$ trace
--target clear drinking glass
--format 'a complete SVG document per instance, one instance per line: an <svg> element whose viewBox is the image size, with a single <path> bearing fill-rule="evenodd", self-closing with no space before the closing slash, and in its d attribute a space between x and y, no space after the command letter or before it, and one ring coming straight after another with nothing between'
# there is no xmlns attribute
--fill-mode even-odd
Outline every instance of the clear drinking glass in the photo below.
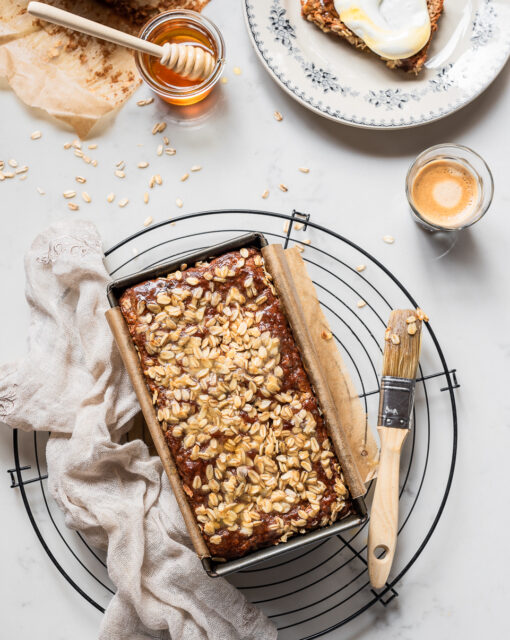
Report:
<svg viewBox="0 0 510 640"><path fill-rule="evenodd" d="M406 195L415 221L429 231L457 231L471 226L480 220L485 214L491 205L494 189L493 176L488 166L481 156L470 148L452 143L445 143L428 148L420 154L409 168L406 178ZM437 161L452 161L461 165L471 173L476 180L478 188L478 199L469 213L453 226L443 225L425 218L415 205L413 201L413 183L419 171L429 163Z"/></svg>

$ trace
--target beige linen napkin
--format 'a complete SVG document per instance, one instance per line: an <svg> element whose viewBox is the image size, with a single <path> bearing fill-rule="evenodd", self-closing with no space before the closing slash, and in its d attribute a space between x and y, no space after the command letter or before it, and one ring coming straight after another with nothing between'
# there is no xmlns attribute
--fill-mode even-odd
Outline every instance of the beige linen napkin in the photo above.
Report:
<svg viewBox="0 0 510 640"><path fill-rule="evenodd" d="M179 640L275 640L276 629L259 610L247 602L241 593L222 578L212 579L207 576L190 544L180 512L159 459L151 456L141 439L120 445L120 437L139 408L105 319L107 274L104 267L100 238L94 226L88 222L66 221L55 224L36 238L25 259L26 295L31 314L28 354L22 361L0 367L0 419L15 429L52 431L47 447L49 486L52 495L64 512L67 525L83 533L94 546L108 549L107 562L109 574L117 589L102 622L100 640L145 640L151 638Z"/></svg>

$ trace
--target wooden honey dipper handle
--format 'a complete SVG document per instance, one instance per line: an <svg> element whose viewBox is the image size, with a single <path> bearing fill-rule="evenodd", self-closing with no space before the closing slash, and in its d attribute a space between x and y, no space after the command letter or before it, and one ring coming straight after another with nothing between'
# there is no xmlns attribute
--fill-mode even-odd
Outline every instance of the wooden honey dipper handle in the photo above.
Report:
<svg viewBox="0 0 510 640"><path fill-rule="evenodd" d="M181 75L191 80L209 77L216 63L215 58L208 52L197 46L169 43L161 46L63 10L40 2L29 2L27 10L29 14L49 22L129 48L160 58L161 63Z"/></svg>

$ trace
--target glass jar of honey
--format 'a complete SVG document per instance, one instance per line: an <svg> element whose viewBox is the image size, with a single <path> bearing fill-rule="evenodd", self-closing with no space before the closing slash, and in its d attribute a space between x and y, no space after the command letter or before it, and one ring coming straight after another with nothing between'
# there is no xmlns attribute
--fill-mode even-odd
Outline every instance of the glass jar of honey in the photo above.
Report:
<svg viewBox="0 0 510 640"><path fill-rule="evenodd" d="M139 52L135 52L135 61L142 78L152 90L168 103L176 105L192 105L202 100L209 94L220 78L223 71L225 60L225 47L223 39L217 27L209 20L198 13L190 10L178 10L160 13L144 25L139 35L142 38L159 45L167 43L180 43L199 47L213 55L217 61L211 73L207 78L200 80L190 80L178 74L161 64L158 58Z"/></svg>

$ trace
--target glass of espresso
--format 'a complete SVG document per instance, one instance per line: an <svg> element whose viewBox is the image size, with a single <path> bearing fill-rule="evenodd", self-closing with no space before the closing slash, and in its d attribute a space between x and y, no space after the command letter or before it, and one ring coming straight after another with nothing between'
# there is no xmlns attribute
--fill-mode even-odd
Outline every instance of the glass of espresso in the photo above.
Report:
<svg viewBox="0 0 510 640"><path fill-rule="evenodd" d="M491 171L483 159L474 151L464 146L453 144L442 144L431 147L420 154L410 167L406 179L406 194L415 220L428 231L457 231L473 225L483 217L492 202L494 187Z"/></svg>

